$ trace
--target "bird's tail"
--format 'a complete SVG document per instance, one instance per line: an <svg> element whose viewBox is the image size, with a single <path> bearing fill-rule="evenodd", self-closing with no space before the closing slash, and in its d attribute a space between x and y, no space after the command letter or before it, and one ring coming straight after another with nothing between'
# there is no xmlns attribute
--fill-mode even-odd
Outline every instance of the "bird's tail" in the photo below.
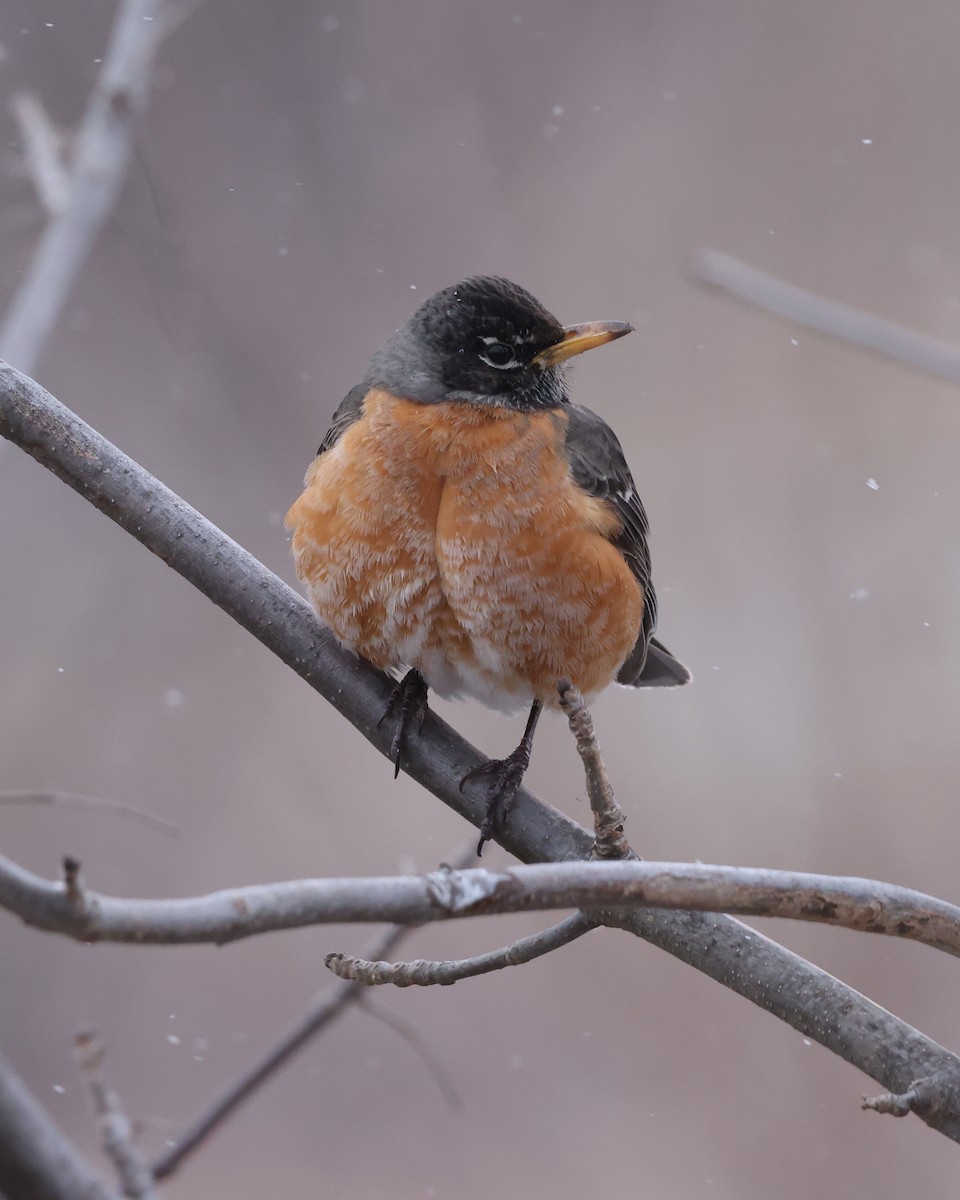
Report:
<svg viewBox="0 0 960 1200"><path fill-rule="evenodd" d="M691 681L693 677L689 669L669 652L656 638L652 638L649 643L643 665L638 673L629 658L618 675L618 682L629 686L640 687L660 687L681 686Z"/></svg>

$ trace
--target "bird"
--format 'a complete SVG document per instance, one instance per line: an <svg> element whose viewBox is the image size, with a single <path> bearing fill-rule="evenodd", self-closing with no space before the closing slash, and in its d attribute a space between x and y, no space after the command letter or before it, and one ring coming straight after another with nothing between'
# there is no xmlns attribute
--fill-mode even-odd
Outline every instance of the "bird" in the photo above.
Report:
<svg viewBox="0 0 960 1200"><path fill-rule="evenodd" d="M614 681L632 687L679 686L693 677L656 637L657 599L651 576L647 517L618 438L600 416L569 399L564 373L570 358L632 332L627 322L603 321L565 326L524 288L504 278L477 275L435 293L374 353L364 378L341 402L305 478L304 490L286 515L297 573L321 621L343 646L387 673L395 684L380 723L394 722L390 751L396 773L426 714L429 689L444 698L473 698L506 715L528 709L523 737L513 753L467 772L460 787L479 782L487 794L478 850L502 829L530 759L536 725L544 708L558 707L558 681L571 680L588 700Z"/></svg>

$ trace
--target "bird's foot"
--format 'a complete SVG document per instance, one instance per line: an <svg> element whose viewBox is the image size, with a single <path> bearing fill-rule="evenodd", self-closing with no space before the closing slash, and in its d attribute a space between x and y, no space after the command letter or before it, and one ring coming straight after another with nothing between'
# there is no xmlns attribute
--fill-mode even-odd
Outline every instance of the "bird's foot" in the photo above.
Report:
<svg viewBox="0 0 960 1200"><path fill-rule="evenodd" d="M504 759L492 760L469 771L460 782L461 793L469 782L483 778L487 788L487 809L480 827L480 837L477 849L478 857L486 841L503 832L507 818L529 763L530 747L523 743Z"/></svg>
<svg viewBox="0 0 960 1200"><path fill-rule="evenodd" d="M487 789L488 799L486 812L480 827L480 838L477 850L478 857L482 852L483 845L497 833L503 831L506 819L530 761L534 733L542 710L542 703L534 699L521 742L513 752L503 760L492 760L468 772L459 783L461 793L466 784L474 779L483 778L488 780Z"/></svg>
<svg viewBox="0 0 960 1200"><path fill-rule="evenodd" d="M396 723L390 746L390 756L395 768L395 778L399 775L402 757L407 746L408 733L415 727L416 734L420 732L427 710L428 685L418 670L411 668L395 686L377 726L379 728L389 719Z"/></svg>

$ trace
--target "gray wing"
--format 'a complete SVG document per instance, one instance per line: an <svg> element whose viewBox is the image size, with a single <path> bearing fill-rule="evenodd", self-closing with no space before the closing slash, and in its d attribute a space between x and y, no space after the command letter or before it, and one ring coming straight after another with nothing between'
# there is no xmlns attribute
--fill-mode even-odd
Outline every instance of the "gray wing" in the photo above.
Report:
<svg viewBox="0 0 960 1200"><path fill-rule="evenodd" d="M351 389L335 411L331 424L322 441L317 453L320 455L334 446L348 428L358 420L362 414L364 400L368 389L365 384L360 384Z"/></svg>
<svg viewBox="0 0 960 1200"><path fill-rule="evenodd" d="M618 682L639 687L680 685L691 680L690 672L653 637L657 616L657 599L651 576L651 564L648 541L648 520L618 439L608 425L591 410L572 403L561 409L568 418L565 449L574 481L588 493L607 502L619 518L621 529L613 541L623 555L642 590L644 598L643 616L636 644L618 674Z"/></svg>

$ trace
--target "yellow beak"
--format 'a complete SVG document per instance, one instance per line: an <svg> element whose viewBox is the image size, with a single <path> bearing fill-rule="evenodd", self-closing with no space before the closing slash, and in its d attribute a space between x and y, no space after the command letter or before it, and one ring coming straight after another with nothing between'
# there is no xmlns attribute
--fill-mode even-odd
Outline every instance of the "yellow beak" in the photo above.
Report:
<svg viewBox="0 0 960 1200"><path fill-rule="evenodd" d="M540 352L533 361L546 368L554 365L570 357L623 336L632 331L633 327L629 323L608 321L574 325L565 328L563 337L560 341Z"/></svg>

